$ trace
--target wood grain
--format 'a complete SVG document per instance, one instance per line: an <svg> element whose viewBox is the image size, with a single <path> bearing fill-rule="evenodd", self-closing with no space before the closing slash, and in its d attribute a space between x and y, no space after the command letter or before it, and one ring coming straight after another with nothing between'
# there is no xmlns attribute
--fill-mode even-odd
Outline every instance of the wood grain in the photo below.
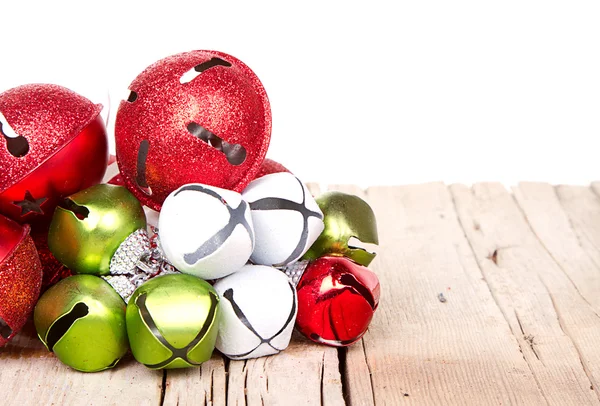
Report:
<svg viewBox="0 0 600 406"><path fill-rule="evenodd" d="M230 361L229 366L228 395L228 403L234 405L272 405L276 404L295 405L343 405L342 380L339 370L338 356L337 349L315 344L294 333L290 346L284 351L277 355L244 361ZM318 184L307 184L313 195L319 195Z"/></svg>
<svg viewBox="0 0 600 406"><path fill-rule="evenodd" d="M211 405L405 405L506 405L576 405L599 404L600 353L600 183L593 183L591 187L522 183L513 189L514 195L498 184L480 184L469 187L437 183L398 187L372 187L365 192L354 186L329 186L333 189L361 195L371 204L377 215L381 243L377 257L370 267L380 278L382 290L381 304L366 335L354 345L342 350L313 344L295 332L290 347L279 355L244 361L228 361L216 352L202 367L182 370L150 371L128 356L113 370L90 374L77 372L61 364L38 340L31 323L8 345L0 350L0 384L7 395L4 404L68 404Z"/></svg>
<svg viewBox="0 0 600 406"><path fill-rule="evenodd" d="M461 185L453 185L451 189L462 226L472 246L489 287L518 341L525 357L548 403L556 405L566 405L599 404L598 397L593 389L598 378L598 363L597 338L600 333L600 320L593 310L577 291L575 286L533 232L515 199L500 184L479 184L470 189ZM548 208L540 206L531 210L547 213ZM534 204L535 199L529 199L529 205Z"/></svg>
<svg viewBox="0 0 600 406"><path fill-rule="evenodd" d="M587 187L558 187L543 183L520 183L518 187L513 188L514 195L528 222L534 232L549 253L565 273L581 295L594 309L596 313L600 312L600 261L600 252L590 239L596 238L593 227L600 226L600 199Z"/></svg>
<svg viewBox="0 0 600 406"><path fill-rule="evenodd" d="M407 403L431 405L450 404L517 404L532 405L545 403L544 397L537 386L532 373L520 350L518 343L491 294L457 219L451 196L444 184L435 184L400 187L375 187L367 190L367 197L377 216L381 243L380 252L372 268L380 276L382 291L381 303L369 330L363 339L366 357L371 374L375 404L402 404ZM348 357L347 373L352 376L353 372ZM440 293L445 298L446 302L439 301Z"/></svg>
<svg viewBox="0 0 600 406"><path fill-rule="evenodd" d="M340 405L344 404L336 349L317 345L312 343L295 333L290 346L283 352L277 355L243 361L231 361L229 368L228 404L235 405L276 405L280 404L291 405Z"/></svg>
<svg viewBox="0 0 600 406"><path fill-rule="evenodd" d="M226 405L226 378L225 363L221 355L215 352L210 360L203 363L199 368L192 368L169 370L165 370L166 378L166 383L163 404L168 406L173 405Z"/></svg>
<svg viewBox="0 0 600 406"><path fill-rule="evenodd" d="M52 354L47 351L37 337L32 323L29 323L23 331L5 347L0 350L0 386L4 392L3 403L10 405L107 405L122 404L125 399L129 403L139 405L156 405L160 402L163 371L151 371L130 357L123 360L114 369L95 373L82 373L71 369L64 365Z"/></svg>

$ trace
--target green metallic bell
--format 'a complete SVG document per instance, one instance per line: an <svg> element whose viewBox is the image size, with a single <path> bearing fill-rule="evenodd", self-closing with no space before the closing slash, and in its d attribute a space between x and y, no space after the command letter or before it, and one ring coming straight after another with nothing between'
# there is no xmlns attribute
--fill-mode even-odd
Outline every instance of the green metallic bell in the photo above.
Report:
<svg viewBox="0 0 600 406"><path fill-rule="evenodd" d="M127 307L122 299L109 284L102 279L92 275L73 275L59 282L46 291L39 300L34 311L34 323L39 337L49 351L53 352L61 362L77 370L84 372L95 372L114 367L126 353L128 349L125 312Z"/></svg>
<svg viewBox="0 0 600 406"><path fill-rule="evenodd" d="M127 329L133 354L137 361L151 369L195 367L211 357L217 336L219 315L218 295L211 285L197 277L185 274L173 274L153 278L138 288L129 301L127 308Z"/></svg>
<svg viewBox="0 0 600 406"><path fill-rule="evenodd" d="M120 244L133 232L146 226L145 214L139 201L125 187L103 184L98 184L68 197L62 207L57 207L52 219L48 236L48 244L51 252L56 258L75 273L86 274L104 275L108 274L111 259Z"/></svg>
<svg viewBox="0 0 600 406"><path fill-rule="evenodd" d="M353 237L363 243L378 244L378 237L376 219L372 208L362 199L357 196L340 192L327 192L315 199L323 214L325 227L323 232L303 257L303 259L313 260L326 255L341 256L348 257L360 265L368 266L376 255L362 248L349 245L349 240Z"/></svg>

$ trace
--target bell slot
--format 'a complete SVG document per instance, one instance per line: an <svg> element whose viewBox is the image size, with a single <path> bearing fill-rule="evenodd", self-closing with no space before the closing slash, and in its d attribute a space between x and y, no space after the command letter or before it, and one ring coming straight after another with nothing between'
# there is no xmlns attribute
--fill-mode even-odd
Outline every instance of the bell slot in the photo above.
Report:
<svg viewBox="0 0 600 406"><path fill-rule="evenodd" d="M361 241L361 240L354 236L353 236L349 238L348 243L348 248L351 249L358 249L367 252L367 253L375 255L378 245L376 244L366 243Z"/></svg>
<svg viewBox="0 0 600 406"><path fill-rule="evenodd" d="M13 331L8 325L1 317L0 320L0 336L6 340L12 335Z"/></svg>
<svg viewBox="0 0 600 406"><path fill-rule="evenodd" d="M149 150L150 145L148 140L142 140L138 151L137 162L137 169L136 182L139 189L148 196L152 196L152 189L148 186L146 178L146 166Z"/></svg>
<svg viewBox="0 0 600 406"><path fill-rule="evenodd" d="M138 96L137 92L133 91L130 91L129 95L127 99L127 102L131 103L135 102L138 98Z"/></svg>
<svg viewBox="0 0 600 406"><path fill-rule="evenodd" d="M8 151L11 155L15 157L20 158L26 155L29 151L29 144L26 138L17 134L12 128L2 113L0 113L0 132L6 141L6 147Z"/></svg>
<svg viewBox="0 0 600 406"><path fill-rule="evenodd" d="M60 207L66 210L70 211L80 220L86 219L89 215L89 210L87 207L79 205L70 199L66 198L61 202Z"/></svg>
<svg viewBox="0 0 600 406"><path fill-rule="evenodd" d="M54 346L68 331L77 320L84 317L89 314L89 308L85 303L79 302L72 308L70 312L64 315L54 322L50 328L46 336L46 341L48 349L52 352Z"/></svg>
<svg viewBox="0 0 600 406"><path fill-rule="evenodd" d="M195 66L191 69L185 72L180 78L180 83L182 84L189 83L197 77L203 72L207 70L216 66L231 67L231 63L230 63L218 57L214 57L209 60Z"/></svg>
<svg viewBox="0 0 600 406"><path fill-rule="evenodd" d="M376 307L374 298L372 292L355 278L352 274L345 274L341 276L340 281L343 285L347 286L353 289L355 293L360 295L364 297L373 309L377 308Z"/></svg>
<svg viewBox="0 0 600 406"><path fill-rule="evenodd" d="M231 165L238 166L244 162L247 154L245 148L239 144L231 144L225 141L215 134L195 122L192 122L187 125L188 132L197 138L205 142L210 146L224 154Z"/></svg>

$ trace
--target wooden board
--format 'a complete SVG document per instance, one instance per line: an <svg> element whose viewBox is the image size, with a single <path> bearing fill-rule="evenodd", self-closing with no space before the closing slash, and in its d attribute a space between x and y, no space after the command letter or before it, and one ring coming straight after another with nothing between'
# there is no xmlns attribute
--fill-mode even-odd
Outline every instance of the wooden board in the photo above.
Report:
<svg viewBox="0 0 600 406"><path fill-rule="evenodd" d="M368 200L377 213L381 244L378 255L371 267L379 276L382 288L381 304L365 337L352 347L340 349L318 346L295 334L289 349L279 355L252 360L229 362L216 353L198 369L150 371L129 357L112 370L93 374L77 373L59 363L40 343L31 324L7 346L0 350L0 380L7 404L106 404L175 405L179 404L242 405L342 405L412 405L481 405L485 404L562 405L600 404L600 191L600 182L589 187L523 183L509 190L498 184L478 184L471 187L434 183L421 185L369 188L366 192L353 186L332 186L328 188L357 194Z"/></svg>

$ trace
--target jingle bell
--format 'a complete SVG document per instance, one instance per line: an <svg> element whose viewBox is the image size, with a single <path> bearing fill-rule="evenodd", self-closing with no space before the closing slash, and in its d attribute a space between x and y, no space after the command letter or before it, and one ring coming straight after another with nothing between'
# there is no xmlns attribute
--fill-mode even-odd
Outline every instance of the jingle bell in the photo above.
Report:
<svg viewBox="0 0 600 406"><path fill-rule="evenodd" d="M344 256L349 258L361 265L368 266L377 255L360 247L350 246L349 241L353 237L363 243L378 244L378 235L375 215L371 207L362 199L357 196L339 192L327 192L318 197L316 201L324 215L324 230L302 258L312 260L324 256Z"/></svg>
<svg viewBox="0 0 600 406"><path fill-rule="evenodd" d="M1 215L0 216L0 347L6 344L23 326L34 307L40 293L42 278L42 267L33 241L29 234L31 228L27 225L20 225Z"/></svg>
<svg viewBox="0 0 600 406"><path fill-rule="evenodd" d="M102 184L98 184L68 197L62 207L57 207L50 226L48 237L48 246L55 257L75 273L82 273L100 275L105 275L109 273L111 259L119 246L134 231L147 227L144 212L138 200L125 187Z"/></svg>
<svg viewBox="0 0 600 406"><path fill-rule="evenodd" d="M246 265L239 271L216 282L214 286L220 297L221 319L216 347L221 353L234 360L254 358L275 354L286 349L289 344L297 312L297 301L296 290L284 273L272 267L257 265Z"/></svg>
<svg viewBox="0 0 600 406"><path fill-rule="evenodd" d="M271 131L271 109L266 93L259 79L249 67L235 57L221 52L197 50L170 56L153 64L136 77L129 87L130 93L128 99L121 102L117 114L115 125L116 152L124 182L142 203L158 211L166 197L173 191L185 184L200 183L240 192L256 175L268 149Z"/></svg>
<svg viewBox="0 0 600 406"><path fill-rule="evenodd" d="M339 347L349 345L360 339L367 330L379 302L380 288L378 278L372 271L344 257L321 257L308 265L297 286L298 298L298 312L296 323L299 331L308 338L318 343Z"/></svg>
<svg viewBox="0 0 600 406"><path fill-rule="evenodd" d="M53 352L61 362L77 370L84 372L95 372L114 367L128 350L125 314L126 304L107 282L98 277L91 275L74 275L62 280L47 290L38 301L34 311L34 323L39 337L49 351Z"/></svg>
<svg viewBox="0 0 600 406"><path fill-rule="evenodd" d="M138 288L131 298L127 307L127 328L132 352L137 361L151 369L174 368L181 368L199 365L210 358L214 348L218 330L219 310L219 297L211 285L204 281L191 275L173 274L153 278Z"/></svg>
<svg viewBox="0 0 600 406"><path fill-rule="evenodd" d="M166 257L179 271L197 276L209 280L220 278L239 270L249 260L254 244L254 234L250 212L248 205L237 192L199 184L191 184L183 186L170 194L163 204L159 219L160 241Z"/></svg>
<svg viewBox="0 0 600 406"><path fill-rule="evenodd" d="M249 203L255 232L255 247L250 260L256 264L280 267L293 262L300 258L323 231L323 215L309 191L300 180L289 172L269 174L252 181L242 194L243 198Z"/></svg>
<svg viewBox="0 0 600 406"><path fill-rule="evenodd" d="M48 84L29 84L8 90L0 94L0 176L0 213L22 223L26 223L46 231L55 208L62 198L100 182L106 169L108 154L108 140L103 120L100 115L102 105L96 105L84 97L64 87Z"/></svg>

